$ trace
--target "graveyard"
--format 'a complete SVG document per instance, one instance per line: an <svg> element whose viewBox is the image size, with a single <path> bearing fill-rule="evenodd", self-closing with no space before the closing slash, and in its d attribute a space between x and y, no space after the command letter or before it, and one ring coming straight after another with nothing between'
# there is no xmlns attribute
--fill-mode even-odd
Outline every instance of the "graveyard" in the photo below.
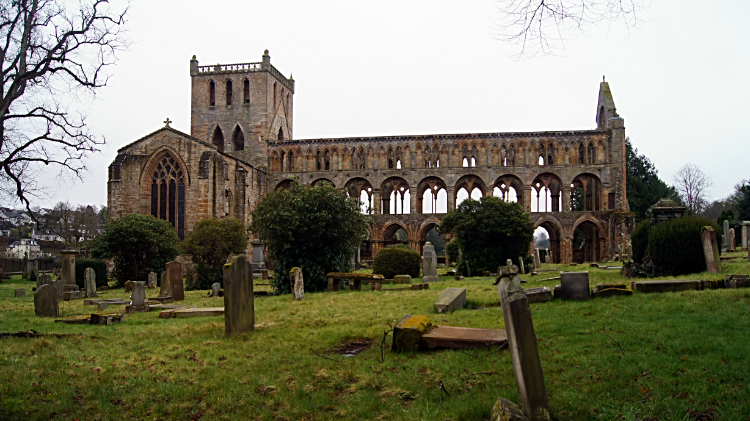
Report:
<svg viewBox="0 0 750 421"><path fill-rule="evenodd" d="M404 315L425 315L434 325L486 329L505 329L498 289L492 277L468 277L457 281L440 267L439 281L429 283L429 289L412 290L385 283L377 291L369 287L306 294L297 301L290 295L255 295L253 331L226 336L224 314L184 318L160 318L160 311L135 312L110 325L56 323L54 317L35 317L32 284L16 275L0 283L0 419L276 419L487 420L498 396L518 403L518 394L508 347L494 346L475 349L441 349L399 353L391 351L392 329ZM613 419L644 420L746 420L750 409L750 358L746 352L750 347L750 288L704 289L649 293L637 289L630 295L597 297L584 301L555 300L529 304L553 420ZM588 271L591 290L601 283L629 283L612 264L589 265L543 264L536 275L520 275L523 288L556 287L562 272ZM723 253L721 273L698 273L665 280L720 280L731 274L750 274L747 252ZM185 291L183 305L204 309L225 307L224 297L208 296L206 291ZM436 313L436 302L446 288L465 288L466 306ZM59 302L59 318L95 313L98 307L85 305L83 298ZM130 293L119 289L100 291L97 298L130 300ZM266 281L255 279L254 292L271 291ZM159 289L145 289L147 299L158 295ZM104 310L125 313L121 303ZM16 297L15 290L25 289L25 295Z"/></svg>

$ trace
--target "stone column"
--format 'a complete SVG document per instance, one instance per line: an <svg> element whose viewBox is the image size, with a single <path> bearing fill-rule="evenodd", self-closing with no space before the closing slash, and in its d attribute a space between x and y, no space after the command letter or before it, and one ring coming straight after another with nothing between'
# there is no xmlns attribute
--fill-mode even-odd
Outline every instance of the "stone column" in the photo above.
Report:
<svg viewBox="0 0 750 421"><path fill-rule="evenodd" d="M415 168L416 166L416 152L410 152L410 168Z"/></svg>
<svg viewBox="0 0 750 421"><path fill-rule="evenodd" d="M63 282L64 285L75 285L76 283L75 261L77 253L77 251L73 250L63 250L61 252L62 268L60 274L60 278Z"/></svg>
<svg viewBox="0 0 750 421"><path fill-rule="evenodd" d="M446 190L447 196L447 211L449 212L456 209L456 202L454 192L455 187L453 186L447 186Z"/></svg>
<svg viewBox="0 0 750 421"><path fill-rule="evenodd" d="M550 410L548 397L538 350L538 344L533 325L532 316L528 300L520 283L518 275L518 268L508 259L508 266L501 267L498 274L498 287L508 341L508 348L510 352L514 374L517 385L520 406L527 417L532 421L550 421Z"/></svg>
<svg viewBox="0 0 750 421"><path fill-rule="evenodd" d="M373 189L373 196L374 214L376 215L380 215L381 213L381 203L380 190L378 189Z"/></svg>
<svg viewBox="0 0 750 421"><path fill-rule="evenodd" d="M422 209L417 210L418 203L420 203L417 196L417 187L411 187L409 188L410 198L410 214L417 214L421 213Z"/></svg>
<svg viewBox="0 0 750 421"><path fill-rule="evenodd" d="M252 277L251 266L246 260L244 256L237 256L232 258L231 263L224 265L223 272L225 316L225 334L230 335L254 331L254 295Z"/></svg>
<svg viewBox="0 0 750 421"><path fill-rule="evenodd" d="M529 185L530 186L524 186L523 189L524 190L523 197L523 201L522 205L524 210L527 212L532 212L531 207L531 202L532 194L536 194L536 193L533 188Z"/></svg>
<svg viewBox="0 0 750 421"><path fill-rule="evenodd" d="M338 169L339 171L342 170L342 156L341 154L337 154L338 160Z"/></svg>
<svg viewBox="0 0 750 421"><path fill-rule="evenodd" d="M571 204L571 200L570 193L571 195L571 190L570 186L564 185L563 185L561 190L562 200L562 207L561 212L569 212L570 210Z"/></svg>

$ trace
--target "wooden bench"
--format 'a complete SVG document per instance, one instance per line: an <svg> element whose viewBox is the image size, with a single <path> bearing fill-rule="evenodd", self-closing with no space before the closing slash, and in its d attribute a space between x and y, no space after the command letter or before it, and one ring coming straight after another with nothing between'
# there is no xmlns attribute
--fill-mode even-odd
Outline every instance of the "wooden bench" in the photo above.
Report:
<svg viewBox="0 0 750 421"><path fill-rule="evenodd" d="M352 281L350 288L357 291L361 291L361 284L369 284L374 281L381 281L384 279L382 275L378 275L357 273L347 273L331 272L326 275L328 278L328 291L340 291L341 287L341 280L348 280Z"/></svg>

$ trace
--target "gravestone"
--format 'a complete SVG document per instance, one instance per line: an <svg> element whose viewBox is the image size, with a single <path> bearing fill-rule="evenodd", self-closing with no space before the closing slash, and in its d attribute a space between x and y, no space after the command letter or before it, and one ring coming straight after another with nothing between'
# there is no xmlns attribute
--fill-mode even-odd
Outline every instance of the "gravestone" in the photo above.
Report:
<svg viewBox="0 0 750 421"><path fill-rule="evenodd" d="M729 251L734 252L736 251L736 244L735 231L732 227L729 231Z"/></svg>
<svg viewBox="0 0 750 421"><path fill-rule="evenodd" d="M435 253L434 248L431 242L426 242L424 247L423 256L423 283L440 281L437 275L437 258Z"/></svg>
<svg viewBox="0 0 750 421"><path fill-rule="evenodd" d="M157 274L154 272L150 272L148 275L148 280L147 287L150 288L156 288L157 284Z"/></svg>
<svg viewBox="0 0 750 421"><path fill-rule="evenodd" d="M539 287L535 288L531 288L524 291L528 299L529 303L536 303L549 301L553 300L552 291L549 287Z"/></svg>
<svg viewBox="0 0 750 421"><path fill-rule="evenodd" d="M508 259L508 265L499 268L497 281L503 315L514 374L516 380L520 406L527 417L533 421L550 421L550 411L549 402L537 345L537 338L534 330L528 298L521 287L518 275L518 268Z"/></svg>
<svg viewBox="0 0 750 421"><path fill-rule="evenodd" d="M254 298L252 272L252 265L246 261L245 256L237 256L232 258L231 263L224 265L223 271L225 322L225 335L231 335L246 332L252 332L254 329Z"/></svg>
<svg viewBox="0 0 750 421"><path fill-rule="evenodd" d="M298 267L294 267L290 272L291 284L293 295L294 300L302 300L304 297L304 286L303 273L302 269Z"/></svg>
<svg viewBox="0 0 750 421"><path fill-rule="evenodd" d="M58 291L54 286L47 284L39 286L34 294L34 304L36 316L43 317L58 317L59 313L59 301Z"/></svg>
<svg viewBox="0 0 750 421"><path fill-rule="evenodd" d="M522 255L521 257L520 255L518 259L519 261L520 274L525 274L525 269L523 259Z"/></svg>
<svg viewBox="0 0 750 421"><path fill-rule="evenodd" d="M45 284L52 284L52 279L51 275L47 274L40 274L37 278L37 284L36 286L37 288Z"/></svg>
<svg viewBox="0 0 750 421"><path fill-rule="evenodd" d="M168 295L172 297L173 301L184 301L184 279L183 264L177 261L173 261L166 264L165 269L167 275L169 286L169 291Z"/></svg>
<svg viewBox="0 0 750 421"><path fill-rule="evenodd" d="M546 264L550 264L551 263L550 261L550 257L547 253L547 255L545 255L545 262Z"/></svg>
<svg viewBox="0 0 750 421"><path fill-rule="evenodd" d="M750 221L744 221L741 223L742 227L741 230L741 234L742 248L744 249L748 249L748 239L750 235Z"/></svg>
<svg viewBox="0 0 750 421"><path fill-rule="evenodd" d="M721 264L718 245L717 243L716 234L713 228L709 226L706 226L701 229L701 238L707 270L712 273L717 273L721 272Z"/></svg>
<svg viewBox="0 0 750 421"><path fill-rule="evenodd" d="M58 279L59 280L53 280L51 284L56 290L58 295L58 302L62 302L64 297L64 285L62 280Z"/></svg>
<svg viewBox="0 0 750 421"><path fill-rule="evenodd" d="M724 219L723 224L723 232L722 230L723 238L722 251L726 252L727 250L728 252L730 244L729 237L729 221Z"/></svg>
<svg viewBox="0 0 750 421"><path fill-rule="evenodd" d="M87 298L97 297L96 289L95 276L95 272L93 268L89 267L84 270L84 277L85 293Z"/></svg>
<svg viewBox="0 0 750 421"><path fill-rule="evenodd" d="M160 279L160 291L159 296L162 297L166 297L170 296L171 290L168 275L166 270L162 272Z"/></svg>
<svg viewBox="0 0 750 421"><path fill-rule="evenodd" d="M253 273L261 274L263 270L266 269L264 261L264 244L262 241L256 240L251 242L252 248L252 265Z"/></svg>
<svg viewBox="0 0 750 421"><path fill-rule="evenodd" d="M144 306L145 304L146 295L145 288L146 290L145 282L141 281L134 281L133 284L133 290L131 294L131 306Z"/></svg>
<svg viewBox="0 0 750 421"><path fill-rule="evenodd" d="M412 279L410 275L395 275L394 278L394 283L397 284L410 284L412 283Z"/></svg>
<svg viewBox="0 0 750 421"><path fill-rule="evenodd" d="M65 285L75 285L76 281L75 261L77 253L77 251L73 250L64 250L60 252L61 256L62 266L60 274L60 278Z"/></svg>
<svg viewBox="0 0 750 421"><path fill-rule="evenodd" d="M15 297L24 297L26 294L26 290L22 288L20 289L16 289L15 292Z"/></svg>
<svg viewBox="0 0 750 421"><path fill-rule="evenodd" d="M534 265L537 269L541 267L541 262L539 250L537 247L535 250L534 248Z"/></svg>
<svg viewBox="0 0 750 421"><path fill-rule="evenodd" d="M211 285L211 296L214 297L218 297L220 296L221 286L222 285L217 282Z"/></svg>
<svg viewBox="0 0 750 421"><path fill-rule="evenodd" d="M561 288L561 293L560 295L563 300L587 300L591 298L591 295L589 281L589 273L585 271L583 272L563 272L560 274Z"/></svg>
<svg viewBox="0 0 750 421"><path fill-rule="evenodd" d="M446 288L435 303L434 306L436 313L442 313L463 308L466 303L466 288Z"/></svg>

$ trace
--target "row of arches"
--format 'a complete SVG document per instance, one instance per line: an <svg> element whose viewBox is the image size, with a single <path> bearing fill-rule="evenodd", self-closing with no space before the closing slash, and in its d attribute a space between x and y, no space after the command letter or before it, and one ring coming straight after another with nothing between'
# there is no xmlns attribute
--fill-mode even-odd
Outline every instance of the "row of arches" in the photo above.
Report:
<svg viewBox="0 0 750 421"><path fill-rule="evenodd" d="M574 141L517 143L512 142L468 144L441 145L437 143L430 145L392 145L375 147L370 145L339 148L335 147L312 148L304 150L298 146L291 146L287 148L277 148L271 152L271 171L317 171L340 170L381 169L455 167L543 165L592 164L607 163L608 152L604 141L591 139ZM293 161L289 160L288 156L294 156Z"/></svg>
<svg viewBox="0 0 750 421"><path fill-rule="evenodd" d="M232 132L230 145L226 145L224 133L219 125L215 127L211 136L211 143L221 152L241 151L245 149L245 137L242 128L237 124ZM226 150L227 146L231 146L231 150Z"/></svg>
<svg viewBox="0 0 750 421"><path fill-rule="evenodd" d="M535 177L530 186L525 186L521 178L510 174L502 175L488 185L478 176L469 173L459 178L453 186L448 186L444 180L436 176L426 177L412 187L406 179L397 176L385 179L377 188L366 178L356 177L349 180L342 186L336 186L334 182L325 178L320 178L313 181L313 185L324 182L343 189L350 197L360 200L362 213L371 214L442 214L454 209L464 200L470 197L477 201L483 196L493 196L501 198L507 202L518 203L528 212L592 211L601 211L602 183L595 174L582 173L574 177L566 188L559 176L552 173L542 173ZM289 187L293 181L288 178L277 184L276 189ZM568 194L568 200L563 201L564 194Z"/></svg>

